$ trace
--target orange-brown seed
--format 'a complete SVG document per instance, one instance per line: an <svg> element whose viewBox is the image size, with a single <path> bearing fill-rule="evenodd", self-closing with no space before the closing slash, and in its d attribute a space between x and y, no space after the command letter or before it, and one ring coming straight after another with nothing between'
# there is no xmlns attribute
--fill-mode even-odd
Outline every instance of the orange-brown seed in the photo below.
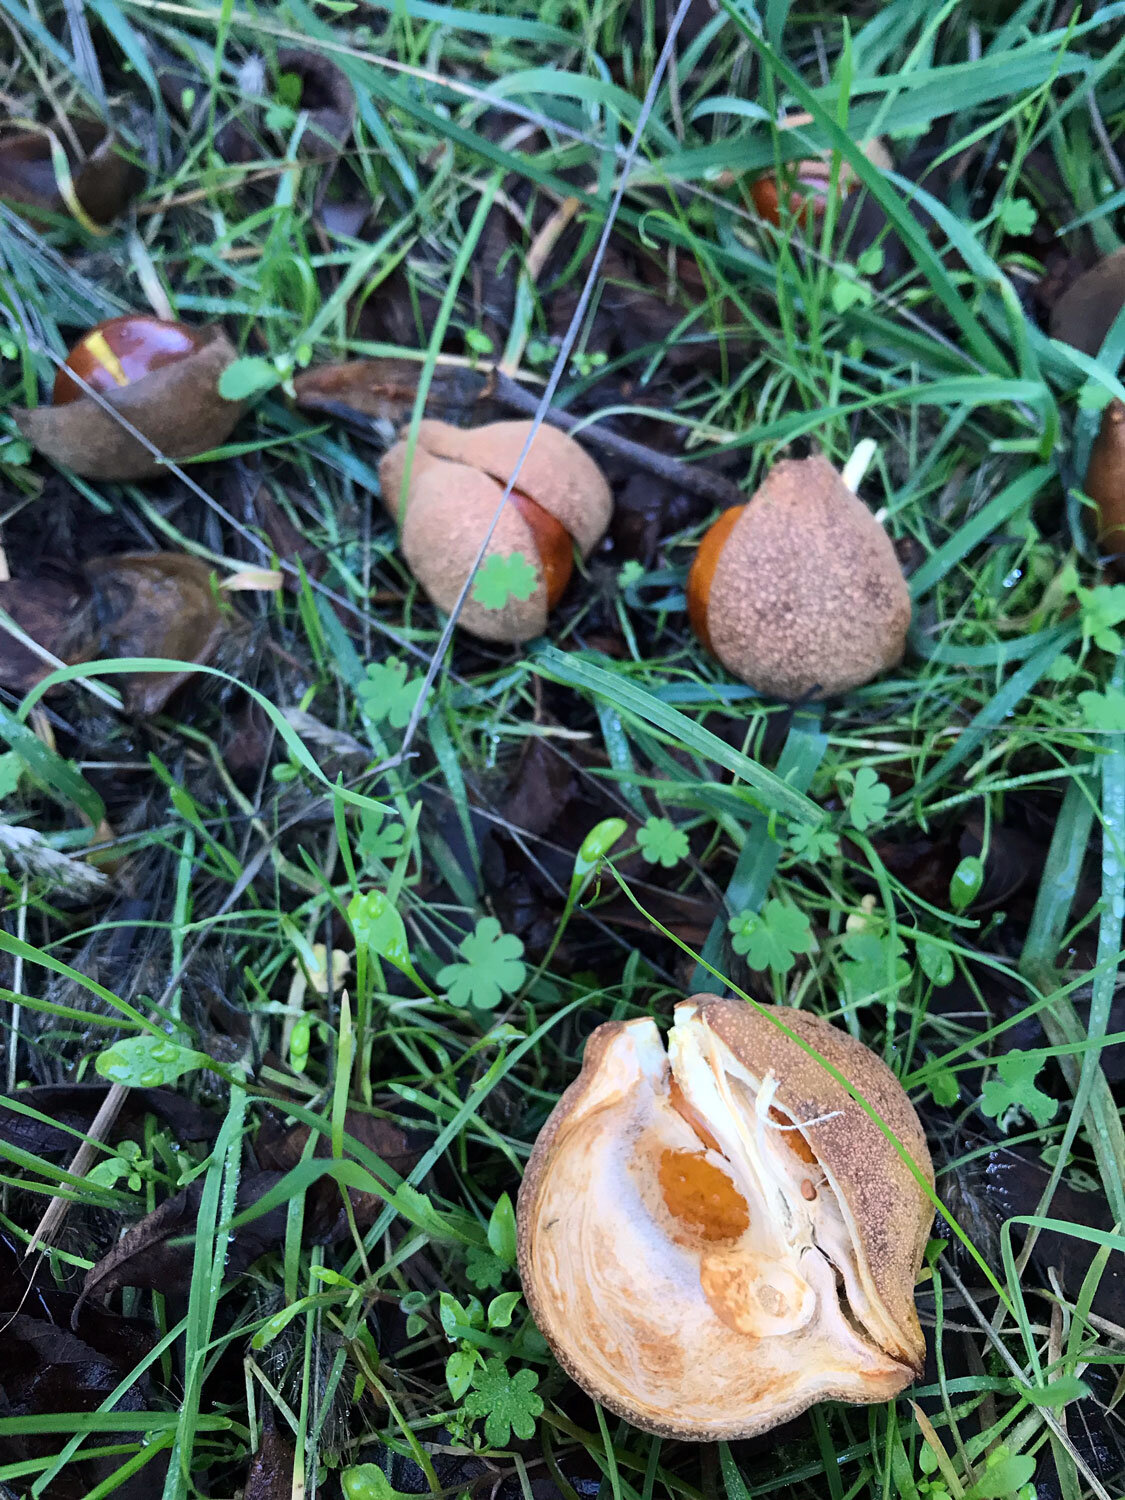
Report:
<svg viewBox="0 0 1125 1500"><path fill-rule="evenodd" d="M532 533L543 574L547 597L547 609L552 611L562 598L573 571L573 540L561 522L529 496L518 490L513 490L511 498Z"/></svg>
<svg viewBox="0 0 1125 1500"><path fill-rule="evenodd" d="M696 635L707 649L714 654L707 622L707 617L712 581L718 561L730 533L746 509L745 505L732 507L717 519L705 534L700 543L688 577L687 594L689 620Z"/></svg>
<svg viewBox="0 0 1125 1500"><path fill-rule="evenodd" d="M68 372L74 373L100 394L109 394L141 379L162 367L179 361L196 350L203 341L197 332L183 324L144 315L129 314L104 321L88 331L69 353L65 367L58 371L53 390L53 405L60 406L78 400L86 393Z"/></svg>
<svg viewBox="0 0 1125 1500"><path fill-rule="evenodd" d="M708 1242L737 1239L749 1225L749 1214L745 1200L725 1173L708 1159L705 1153L680 1150L665 1150L661 1156L658 1172L659 1183L664 1202L670 1213Z"/></svg>

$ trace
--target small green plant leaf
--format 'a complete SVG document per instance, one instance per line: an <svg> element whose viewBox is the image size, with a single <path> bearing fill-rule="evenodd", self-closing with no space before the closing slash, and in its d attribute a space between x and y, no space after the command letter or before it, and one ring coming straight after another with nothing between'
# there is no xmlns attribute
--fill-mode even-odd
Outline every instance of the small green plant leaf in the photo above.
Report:
<svg viewBox="0 0 1125 1500"><path fill-rule="evenodd" d="M644 825L638 832L637 841L643 857L649 864L659 864L666 868L672 868L689 854L689 842L686 834L668 819L663 817L649 817Z"/></svg>
<svg viewBox="0 0 1125 1500"><path fill-rule="evenodd" d="M836 856L839 852L839 838L822 826L807 824L799 824L791 829L788 841L788 847L793 853L806 862L812 864L818 863Z"/></svg>
<svg viewBox="0 0 1125 1500"><path fill-rule="evenodd" d="M381 862L389 865L395 863L402 851L402 844L405 833L403 823L396 821L387 821L388 816L385 809L377 807L370 809L362 809L360 813L360 832L356 846L362 858L367 862Z"/></svg>
<svg viewBox="0 0 1125 1500"><path fill-rule="evenodd" d="M571 885L572 898L585 879L625 834L628 824L623 818L612 817L603 820L594 826L584 838L576 856Z"/></svg>
<svg viewBox="0 0 1125 1500"><path fill-rule="evenodd" d="M1036 1467L1036 1459L1030 1455L1010 1454L1002 1445L990 1459L983 1474L964 1494L964 1500L1007 1500L1032 1480Z"/></svg>
<svg viewBox="0 0 1125 1500"><path fill-rule="evenodd" d="M1039 1089L1035 1080L1043 1065L1043 1059L1014 1051L997 1060L997 1076L985 1082L979 1107L982 1113L999 1121L1011 1111L1022 1110L1042 1129L1055 1117L1059 1103Z"/></svg>
<svg viewBox="0 0 1125 1500"><path fill-rule="evenodd" d="M502 1286L507 1266L489 1250L475 1244L468 1249L466 1275L470 1283L480 1291L497 1290Z"/></svg>
<svg viewBox="0 0 1125 1500"><path fill-rule="evenodd" d="M748 967L759 971L769 969L784 974L792 968L798 955L812 950L814 942L808 918L795 907L771 897L761 913L744 911L729 921L734 951L745 956Z"/></svg>
<svg viewBox="0 0 1125 1500"><path fill-rule="evenodd" d="M1026 1385L1022 1382L1016 1382L1016 1386L1020 1394L1029 1402L1037 1407L1058 1409L1074 1401L1087 1398L1092 1394L1087 1383L1074 1374L1063 1374L1051 1378L1045 1387L1037 1387Z"/></svg>
<svg viewBox="0 0 1125 1500"><path fill-rule="evenodd" d="M404 923L397 910L385 893L376 889L353 896L347 908L347 914L357 946L363 946L370 953L387 960L399 968L410 968L409 947Z"/></svg>
<svg viewBox="0 0 1125 1500"><path fill-rule="evenodd" d="M984 865L980 858L973 856L967 856L961 860L953 873L950 883L950 899L953 909L958 912L963 911L978 895L984 883Z"/></svg>
<svg viewBox="0 0 1125 1500"><path fill-rule="evenodd" d="M543 1411L543 1402L536 1392L539 1376L530 1369L521 1369L511 1376L501 1358L489 1358L483 1367L475 1370L472 1382L473 1388L465 1398L463 1408L468 1417L485 1417L485 1436L490 1445L499 1448L508 1443L511 1433L526 1441L534 1436L537 1419Z"/></svg>
<svg viewBox="0 0 1125 1500"><path fill-rule="evenodd" d="M1087 726L1092 729L1117 733L1125 730L1125 694L1111 686L1103 693L1089 690L1078 693L1077 700Z"/></svg>
<svg viewBox="0 0 1125 1500"><path fill-rule="evenodd" d="M234 360L221 374L218 384L219 395L225 400L234 401L248 400L278 385L282 377L272 361L258 357L249 356Z"/></svg>
<svg viewBox="0 0 1125 1500"><path fill-rule="evenodd" d="M356 693L361 709L371 722L377 724L385 719L395 728L405 728L414 712L424 681L423 674L410 675L406 664L392 656L383 662L369 664L366 669L365 680L358 685Z"/></svg>
<svg viewBox="0 0 1125 1500"><path fill-rule="evenodd" d="M341 1471L340 1482L345 1500L413 1500L408 1495L393 1488L386 1474L373 1463L367 1463Z"/></svg>
<svg viewBox="0 0 1125 1500"><path fill-rule="evenodd" d="M8 751L0 754L0 800L12 795L17 789L21 777L25 769L25 764L21 757L13 751Z"/></svg>
<svg viewBox="0 0 1125 1500"><path fill-rule="evenodd" d="M1115 627L1125 621L1125 585L1118 584L1091 589L1076 585L1074 592L1080 607L1083 635L1100 649L1115 655L1120 654L1122 647L1122 637Z"/></svg>
<svg viewBox="0 0 1125 1500"><path fill-rule="evenodd" d="M487 1312L487 1325L489 1329L504 1328L510 1326L515 1309L522 1299L522 1293L514 1292L504 1292L490 1301Z"/></svg>
<svg viewBox="0 0 1125 1500"><path fill-rule="evenodd" d="M855 774L851 792L848 802L848 818L857 831L864 832L869 827L879 823L885 818L890 798L890 788L880 781L872 767L862 766Z"/></svg>
<svg viewBox="0 0 1125 1500"><path fill-rule="evenodd" d="M1007 198L1000 203L998 217L1001 225L1006 233L1015 236L1025 236L1031 233L1037 223L1038 215L1032 203L1025 197Z"/></svg>
<svg viewBox="0 0 1125 1500"><path fill-rule="evenodd" d="M477 1361L476 1352L470 1349L460 1349L449 1355L446 1361L445 1373L447 1385L454 1402L460 1402L469 1388Z"/></svg>
<svg viewBox="0 0 1125 1500"><path fill-rule="evenodd" d="M152 1088L165 1086L181 1076L208 1065L211 1059L206 1054L187 1048L167 1037L151 1035L123 1038L101 1052L95 1062L96 1071L111 1082L131 1087Z"/></svg>
<svg viewBox="0 0 1125 1500"><path fill-rule="evenodd" d="M504 996L516 993L524 982L527 968L522 961L523 945L519 938L502 932L499 920L486 916L478 921L475 931L461 942L458 949L465 961L444 966L437 975L437 983L446 990L450 1003L457 1006L473 1005L480 1009L494 1009Z"/></svg>
<svg viewBox="0 0 1125 1500"><path fill-rule="evenodd" d="M503 1193L498 1200L491 1215L487 1232L488 1245L494 1256L506 1267L515 1266L517 1250L517 1232L515 1211L508 1193Z"/></svg>
<svg viewBox="0 0 1125 1500"><path fill-rule="evenodd" d="M872 921L858 930L846 932L842 940L842 947L848 960L840 966L849 1005L867 1004L875 995L885 995L892 986L895 992L910 979L910 969L905 960L905 944Z"/></svg>
<svg viewBox="0 0 1125 1500"><path fill-rule="evenodd" d="M917 937L914 942L919 965L924 975L938 988L947 986L954 978L955 968L952 953L942 945L924 937Z"/></svg>
<svg viewBox="0 0 1125 1500"><path fill-rule="evenodd" d="M507 555L493 554L486 558L476 576L472 591L473 600L488 610L501 610L512 597L526 602L535 592L540 579L536 570L523 554L517 551Z"/></svg>
<svg viewBox="0 0 1125 1500"><path fill-rule="evenodd" d="M960 1087L955 1073L948 1069L944 1069L931 1076L928 1083L929 1092L937 1105L946 1108L952 1107L960 1097Z"/></svg>

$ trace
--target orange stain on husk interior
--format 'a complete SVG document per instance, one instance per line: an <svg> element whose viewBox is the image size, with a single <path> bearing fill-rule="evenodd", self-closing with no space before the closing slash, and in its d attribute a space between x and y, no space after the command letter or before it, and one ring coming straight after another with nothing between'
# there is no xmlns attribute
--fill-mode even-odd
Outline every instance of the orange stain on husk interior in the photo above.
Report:
<svg viewBox="0 0 1125 1500"><path fill-rule="evenodd" d="M659 1184L665 1205L670 1213L706 1241L736 1240L749 1226L749 1212L746 1202L729 1177L702 1152L665 1149L661 1154L658 1172Z"/></svg>
<svg viewBox="0 0 1125 1500"><path fill-rule="evenodd" d="M552 610L561 599L573 571L573 540L562 523L529 496L518 490L512 490L511 499L532 532L542 569L547 596L547 609Z"/></svg>
<svg viewBox="0 0 1125 1500"><path fill-rule="evenodd" d="M718 518L704 535L700 543L690 570L686 589L690 622L693 630L708 651L714 653L707 621L710 595L713 578L721 553L734 527L746 509L745 504L731 508Z"/></svg>

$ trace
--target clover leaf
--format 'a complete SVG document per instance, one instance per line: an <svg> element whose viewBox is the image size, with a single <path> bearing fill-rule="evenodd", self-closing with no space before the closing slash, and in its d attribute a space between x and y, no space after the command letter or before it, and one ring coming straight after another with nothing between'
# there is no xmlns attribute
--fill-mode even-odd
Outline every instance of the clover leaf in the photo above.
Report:
<svg viewBox="0 0 1125 1500"><path fill-rule="evenodd" d="M472 592L472 599L488 610L501 610L512 597L524 601L530 599L538 586L538 573L522 553L517 551L508 555L492 554L485 561L477 573Z"/></svg>
<svg viewBox="0 0 1125 1500"><path fill-rule="evenodd" d="M849 1005L865 1004L877 995L895 991L909 980L911 970L905 960L905 944L870 922L858 930L845 933L841 943L848 960L840 968Z"/></svg>
<svg viewBox="0 0 1125 1500"><path fill-rule="evenodd" d="M848 799L848 815L852 825L862 833L870 826L881 822L886 815L890 797L890 789L880 781L875 771L867 766L863 766L855 773L851 793Z"/></svg>
<svg viewBox="0 0 1125 1500"><path fill-rule="evenodd" d="M1106 692L1084 691L1078 694L1078 702L1087 725L1092 729L1113 732L1125 731L1125 695L1118 689L1111 686Z"/></svg>
<svg viewBox="0 0 1125 1500"><path fill-rule="evenodd" d="M1007 234L1018 236L1025 236L1031 233L1038 219L1037 213L1032 203L1025 197L1003 199L999 206L999 217L1002 227Z"/></svg>
<svg viewBox="0 0 1125 1500"><path fill-rule="evenodd" d="M361 811L360 818L361 831L357 843L358 851L365 861L391 864L401 855L405 829L402 823L395 821L388 822L386 809L376 806Z"/></svg>
<svg viewBox="0 0 1125 1500"><path fill-rule="evenodd" d="M369 664L366 669L366 678L357 687L357 697L364 713L374 724L386 719L395 728L406 728L419 697L424 679L421 674L409 675L407 665L395 658L388 658L385 662Z"/></svg>
<svg viewBox="0 0 1125 1500"><path fill-rule="evenodd" d="M519 1439L528 1440L534 1436L537 1419L543 1410L543 1400L535 1393L539 1375L528 1369L522 1369L510 1376L503 1359L490 1357L473 1375L473 1388L464 1399L463 1410L471 1417L485 1417L485 1437L493 1447L504 1447L513 1431Z"/></svg>
<svg viewBox="0 0 1125 1500"><path fill-rule="evenodd" d="M1081 620L1084 637L1106 652L1116 655L1121 652L1123 643L1121 634L1113 627L1125 623L1125 585L1118 584L1090 589L1078 585L1074 591L1081 610Z"/></svg>
<svg viewBox="0 0 1125 1500"><path fill-rule="evenodd" d="M502 1261L485 1247L475 1245L469 1247L466 1268L466 1276L470 1283L479 1290L498 1290L503 1284L506 1267Z"/></svg>
<svg viewBox="0 0 1125 1500"><path fill-rule="evenodd" d="M796 955L812 951L813 937L808 918L796 908L771 897L760 914L744 910L728 923L734 951L745 956L748 966L755 970L771 969L784 975L794 966Z"/></svg>
<svg viewBox="0 0 1125 1500"><path fill-rule="evenodd" d="M1058 1102L1036 1087L1035 1079L1043 1065L1043 1059L1014 1051L997 1060L997 1076L985 1083L980 1104L981 1112L990 1118L997 1119L1015 1109L1023 1110L1041 1128L1047 1125L1054 1117L1058 1109Z"/></svg>
<svg viewBox="0 0 1125 1500"><path fill-rule="evenodd" d="M689 853L688 836L668 819L661 817L650 817L638 832L637 841L643 857L649 864L658 864L667 868L672 868Z"/></svg>
<svg viewBox="0 0 1125 1500"><path fill-rule="evenodd" d="M491 916L478 920L475 931L464 939L458 947L466 962L445 965L437 975L437 983L446 990L450 1003L457 1006L473 1005L481 1009L491 1009L500 1004L502 996L516 993L524 982L526 967L522 960L523 944L516 936L502 932L499 921Z"/></svg>
<svg viewBox="0 0 1125 1500"><path fill-rule="evenodd" d="M839 838L822 826L807 824L799 824L791 831L788 841L788 848L800 858L809 863L817 863L839 854Z"/></svg>

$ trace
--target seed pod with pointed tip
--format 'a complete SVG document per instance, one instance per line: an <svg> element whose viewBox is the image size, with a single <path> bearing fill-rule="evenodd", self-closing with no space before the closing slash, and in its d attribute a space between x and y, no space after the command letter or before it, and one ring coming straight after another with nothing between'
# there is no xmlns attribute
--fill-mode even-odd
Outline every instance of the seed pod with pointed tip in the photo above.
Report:
<svg viewBox="0 0 1125 1500"><path fill-rule="evenodd" d="M466 431L436 420L420 423L405 499L402 492L408 442L400 440L386 454L378 470L385 505L400 522L404 556L429 597L440 609L452 610L531 429L530 421L501 422ZM486 640L520 643L544 632L548 614L562 596L572 572L574 545L585 558L606 532L613 500L601 470L575 441L551 426L540 426L489 545L487 556L521 553L537 572L535 589L527 600L511 597L501 609L489 609L469 596L459 619L468 631Z"/></svg>
<svg viewBox="0 0 1125 1500"><path fill-rule="evenodd" d="M595 1399L645 1430L676 1438L712 1441L748 1437L785 1422L819 1400L877 1402L896 1396L923 1368L924 1343L914 1304L914 1288L931 1225L933 1170L921 1126L898 1080L870 1049L812 1014L699 996L678 1005L666 1052L652 1020L605 1023L589 1038L580 1077L566 1091L538 1138L518 1195L519 1270L531 1312L563 1368ZM894 1140L806 1048L818 1053L857 1091Z"/></svg>
<svg viewBox="0 0 1125 1500"><path fill-rule="evenodd" d="M1099 551L1106 559L1107 570L1117 578L1125 578L1125 403L1114 397L1105 408L1097 437L1092 447L1084 485L1085 492L1095 502L1097 513L1097 538Z"/></svg>
<svg viewBox="0 0 1125 1500"><path fill-rule="evenodd" d="M218 392L219 377L237 355L222 330L198 328L133 313L105 321L87 332L71 351L55 382L52 406L12 413L21 431L40 452L87 478L122 481L156 477L164 467L112 414L116 411L172 461L193 457L225 441L245 407L242 402L225 400ZM72 374L86 383L114 410L109 411L82 388Z"/></svg>
<svg viewBox="0 0 1125 1500"><path fill-rule="evenodd" d="M902 659L911 611L906 583L887 534L826 459L815 457L778 462L748 504L724 513L703 538L690 573L687 590L690 620L701 640L732 673L763 692L789 700L833 696L866 682Z"/></svg>
<svg viewBox="0 0 1125 1500"><path fill-rule="evenodd" d="M793 163L782 169L781 178L790 185L789 214L800 214L805 225L823 216L832 178L832 153L827 151L818 156ZM771 172L758 178L751 186L751 196L758 214L777 227L781 222L779 175ZM893 162L882 139L873 138L860 143L860 150L873 165L884 171L892 170ZM850 193L858 186L859 180L848 162L841 161L838 178L840 194ZM813 124L812 115L797 113L779 120L778 129L785 130Z"/></svg>

